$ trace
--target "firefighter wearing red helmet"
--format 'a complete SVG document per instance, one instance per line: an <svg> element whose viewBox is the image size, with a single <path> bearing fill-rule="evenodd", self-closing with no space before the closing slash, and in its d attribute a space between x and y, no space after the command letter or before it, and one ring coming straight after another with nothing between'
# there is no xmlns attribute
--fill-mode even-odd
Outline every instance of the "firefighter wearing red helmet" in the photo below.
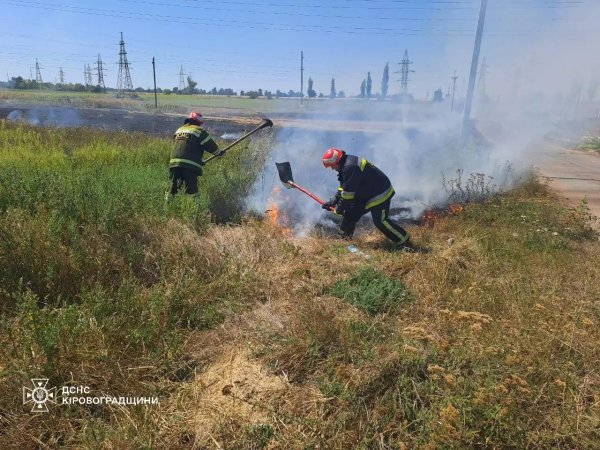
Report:
<svg viewBox="0 0 600 450"><path fill-rule="evenodd" d="M218 156L221 153L217 145L206 130L202 128L204 122L202 114L198 112L191 112L188 117L184 120L184 124L174 132L175 144L172 150L169 164L170 168L170 176L172 184L170 191L171 196L182 190L185 194L194 194L198 193L198 177L202 175L203 155L205 151Z"/></svg>
<svg viewBox="0 0 600 450"><path fill-rule="evenodd" d="M389 239L403 249L414 250L413 246L406 231L389 218L391 199L395 192L389 178L379 169L365 159L352 155L347 154L342 150L335 148L331 148L324 153L322 160L325 167L336 170L338 174L339 187L336 195L330 201L321 205L325 209L335 208L335 212L344 217L340 226L340 235L345 238L352 238L356 224L363 215L370 211L375 226Z"/></svg>

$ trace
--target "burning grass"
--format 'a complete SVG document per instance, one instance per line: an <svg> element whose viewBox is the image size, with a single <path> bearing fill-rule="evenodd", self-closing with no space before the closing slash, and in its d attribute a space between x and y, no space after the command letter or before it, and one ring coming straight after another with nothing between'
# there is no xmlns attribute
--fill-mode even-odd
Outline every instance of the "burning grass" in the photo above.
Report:
<svg viewBox="0 0 600 450"><path fill-rule="evenodd" d="M148 141L150 154L96 149L104 165L99 172L85 171L87 161L94 166L94 156L81 156L78 146L71 147L79 162L67 166L61 151L65 135L5 127L1 138L40 163L35 170L15 160L13 152L0 153L2 185L0 227L1 324L0 333L0 447L159 448L595 448L600 422L600 331L600 242L586 224L586 210L566 209L534 178L513 191L465 206L457 214L436 216L435 227L408 227L414 241L432 247L429 255L387 251L378 232L363 235L355 244L371 258L362 258L347 252L346 243L314 237L299 240L280 232L281 223L247 219L219 226L208 217L225 182L206 177L206 195L200 204L183 198L165 209L162 188L153 187L146 177L159 176L166 149L161 142ZM51 406L49 414L33 414L21 401L21 388L42 375L53 385L85 385L95 393L159 397L160 405L121 407L114 405ZM53 183L49 172L66 178L77 183ZM23 174L18 188L5 171ZM116 137L136 149L134 138ZM113 188L98 175L111 176ZM43 142L55 150L42 153ZM85 181L91 189L74 189Z"/></svg>

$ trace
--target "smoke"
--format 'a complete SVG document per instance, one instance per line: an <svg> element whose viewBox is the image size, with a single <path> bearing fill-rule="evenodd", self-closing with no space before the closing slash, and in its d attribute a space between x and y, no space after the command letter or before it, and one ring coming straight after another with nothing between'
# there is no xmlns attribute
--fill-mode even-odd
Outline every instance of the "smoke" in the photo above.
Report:
<svg viewBox="0 0 600 450"><path fill-rule="evenodd" d="M32 108L24 110L17 109L10 112L7 116L8 121L25 122L33 125L62 127L73 127L82 126L84 122L77 111L71 108L54 108L50 107L46 108L41 107L37 108Z"/></svg>
<svg viewBox="0 0 600 450"><path fill-rule="evenodd" d="M274 162L291 162L295 181L327 200L337 189L337 173L323 168L320 157L327 148L336 147L369 160L387 174L396 190L391 208L410 208L412 217L418 217L427 207L447 205L452 196L444 180L455 178L460 170L464 180L471 174L484 174L494 190L510 189L523 173L536 164L540 149L545 151L549 139L578 139L590 125L597 126L600 65L588 50L600 45L600 34L594 22L600 15L600 4L573 2L574 7L554 1L524 4L520 1L507 1L500 4L490 4L480 59L486 58L488 69L485 80L477 79L472 117L475 135L466 145L461 145L460 135L465 91L461 97L459 85L467 83L473 42L449 40L445 49L445 56L461 63L454 107L450 112L450 98L438 103L422 100L416 94L414 103L406 104L353 99L307 100L303 110L281 112L283 121L276 135L274 148L266 164L264 174L255 185L247 201L248 207L262 211L275 202L288 216L296 232L301 234L308 231L316 224L335 226L328 213L321 210L318 204L297 190L273 191L280 184ZM452 66L448 71L448 81L452 75ZM502 34L499 30L516 30Z"/></svg>
<svg viewBox="0 0 600 450"><path fill-rule="evenodd" d="M400 219L418 218L423 211L433 205L439 206L448 203L448 191L442 180L461 170L468 174L477 172L500 178L500 168L505 165L493 157L493 146L483 141L477 146L477 151L461 152L459 146L460 116L449 112L443 104L422 103L404 104L347 100L344 105L337 106L335 101L322 104L320 112L301 114L297 122L281 128L276 132L274 146L267 160L263 175L255 184L247 201L247 207L263 212L275 203L287 218L297 235L307 234L317 223L323 227L336 227L335 219L332 214L322 210L317 202L296 189L285 189L279 179L275 162L291 162L295 182L326 200L337 193L337 172L324 168L321 161L322 154L330 147L336 147L368 160L380 168L390 179L396 191L391 208L411 211ZM511 181L507 179L502 188L506 188Z"/></svg>

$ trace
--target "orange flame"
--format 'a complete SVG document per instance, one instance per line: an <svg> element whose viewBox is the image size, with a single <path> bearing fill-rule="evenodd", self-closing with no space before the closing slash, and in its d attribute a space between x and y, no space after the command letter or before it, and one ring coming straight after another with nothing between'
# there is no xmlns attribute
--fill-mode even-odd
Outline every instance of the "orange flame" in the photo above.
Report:
<svg viewBox="0 0 600 450"><path fill-rule="evenodd" d="M423 215L423 221L422 226L434 227L437 221L445 216L450 215L455 215L465 210L464 205L460 204L450 204L446 210L437 210L433 208L428 209Z"/></svg>
<svg viewBox="0 0 600 450"><path fill-rule="evenodd" d="M273 226L279 228L284 235L288 236L292 234L292 229L289 227L290 221L286 211L282 212L279 205L281 201L281 188L275 186L270 196L267 204L268 208L266 212L268 222Z"/></svg>

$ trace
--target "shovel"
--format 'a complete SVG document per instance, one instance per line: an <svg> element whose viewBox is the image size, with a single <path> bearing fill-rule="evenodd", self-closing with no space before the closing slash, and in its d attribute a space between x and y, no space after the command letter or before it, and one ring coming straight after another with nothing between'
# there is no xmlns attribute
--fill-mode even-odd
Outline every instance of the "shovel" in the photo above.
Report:
<svg viewBox="0 0 600 450"><path fill-rule="evenodd" d="M323 205L324 201L316 195L294 182L293 179L291 166L289 162L284 162L282 163L275 163L279 173L279 177L282 182L288 189L292 188L296 188L316 201L321 205ZM330 211L334 211L334 207L329 207L328 210Z"/></svg>
<svg viewBox="0 0 600 450"><path fill-rule="evenodd" d="M256 132L264 128L273 126L273 122L267 118L263 118L263 121L255 128L234 142L229 145L225 148L217 155L213 155L203 161L203 165L210 161L218 156L223 156L226 152L228 150L234 146L247 138Z"/></svg>

